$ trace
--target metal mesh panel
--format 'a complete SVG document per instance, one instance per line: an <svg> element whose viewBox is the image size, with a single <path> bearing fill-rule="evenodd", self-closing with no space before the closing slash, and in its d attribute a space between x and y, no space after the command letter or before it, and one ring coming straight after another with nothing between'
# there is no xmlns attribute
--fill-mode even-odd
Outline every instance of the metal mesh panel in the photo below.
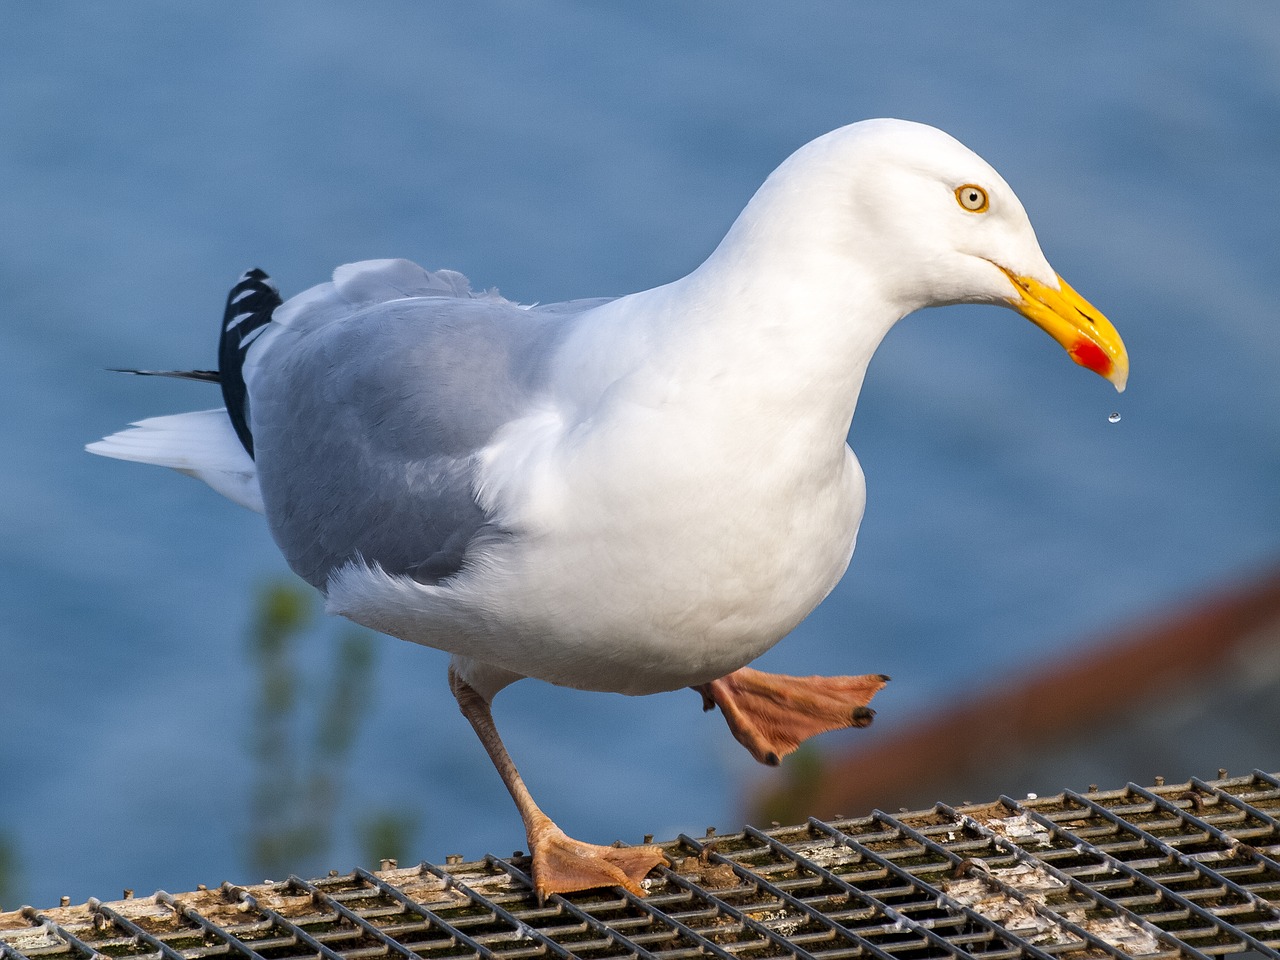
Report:
<svg viewBox="0 0 1280 960"><path fill-rule="evenodd" d="M1211 958L1230 954L1280 959L1280 779L1257 771L1249 777L1078 793L989 804L823 822L697 840L685 836L664 846L672 865L651 873L644 899L619 891L593 891L536 902L523 861L486 860L337 876L191 893L0 914L0 958L233 958L355 960L362 958L662 958L877 958L883 960L1169 957Z"/></svg>

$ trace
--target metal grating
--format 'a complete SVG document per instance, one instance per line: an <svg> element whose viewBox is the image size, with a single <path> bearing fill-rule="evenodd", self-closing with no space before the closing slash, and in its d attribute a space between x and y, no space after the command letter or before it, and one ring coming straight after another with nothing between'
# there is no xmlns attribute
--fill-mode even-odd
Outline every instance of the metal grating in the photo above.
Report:
<svg viewBox="0 0 1280 960"><path fill-rule="evenodd" d="M892 815L877 811L872 816L698 839L685 836L665 845L671 864L651 874L645 899L618 891L594 891L536 902L522 861L497 858L337 876L195 892L0 914L0 959L239 958L328 960L466 958L745 958L876 958L880 960L1172 957L1280 957L1280 779L1257 771L1246 777L1060 795Z"/></svg>

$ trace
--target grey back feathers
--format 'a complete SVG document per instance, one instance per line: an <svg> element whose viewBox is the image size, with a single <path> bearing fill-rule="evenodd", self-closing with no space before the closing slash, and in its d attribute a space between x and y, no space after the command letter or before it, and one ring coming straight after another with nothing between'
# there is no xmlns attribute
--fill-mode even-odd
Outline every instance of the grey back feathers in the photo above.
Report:
<svg viewBox="0 0 1280 960"><path fill-rule="evenodd" d="M357 558L432 584L456 573L479 540L502 535L475 500L475 455L503 424L528 407L528 398L539 390L549 353L558 341L562 320L606 301L597 300L528 309L490 293L473 293L463 275L448 271L430 273L406 260L350 264L335 273L334 282L310 290L277 309L273 328L250 350L245 369L259 482L273 535L296 573L322 590L333 569Z"/></svg>

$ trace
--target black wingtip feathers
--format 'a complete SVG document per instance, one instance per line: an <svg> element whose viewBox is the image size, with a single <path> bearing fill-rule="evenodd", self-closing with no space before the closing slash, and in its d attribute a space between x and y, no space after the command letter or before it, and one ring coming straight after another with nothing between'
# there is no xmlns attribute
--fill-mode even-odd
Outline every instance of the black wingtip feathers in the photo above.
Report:
<svg viewBox="0 0 1280 960"><path fill-rule="evenodd" d="M248 398L243 377L243 365L248 348L270 321L274 311L282 302L277 289L263 270L255 268L246 272L228 294L221 331L218 353L219 379L226 408L238 438L251 457L254 453L253 440L248 424Z"/></svg>

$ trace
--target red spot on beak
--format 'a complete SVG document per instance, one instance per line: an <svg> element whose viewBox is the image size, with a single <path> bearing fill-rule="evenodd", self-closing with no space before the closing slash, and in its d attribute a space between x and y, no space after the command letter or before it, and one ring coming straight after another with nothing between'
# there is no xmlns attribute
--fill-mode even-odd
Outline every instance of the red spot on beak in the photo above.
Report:
<svg viewBox="0 0 1280 960"><path fill-rule="evenodd" d="M1109 355L1100 347L1088 339L1079 339L1068 350L1069 354L1076 363L1104 377L1108 376L1112 371L1113 363Z"/></svg>

